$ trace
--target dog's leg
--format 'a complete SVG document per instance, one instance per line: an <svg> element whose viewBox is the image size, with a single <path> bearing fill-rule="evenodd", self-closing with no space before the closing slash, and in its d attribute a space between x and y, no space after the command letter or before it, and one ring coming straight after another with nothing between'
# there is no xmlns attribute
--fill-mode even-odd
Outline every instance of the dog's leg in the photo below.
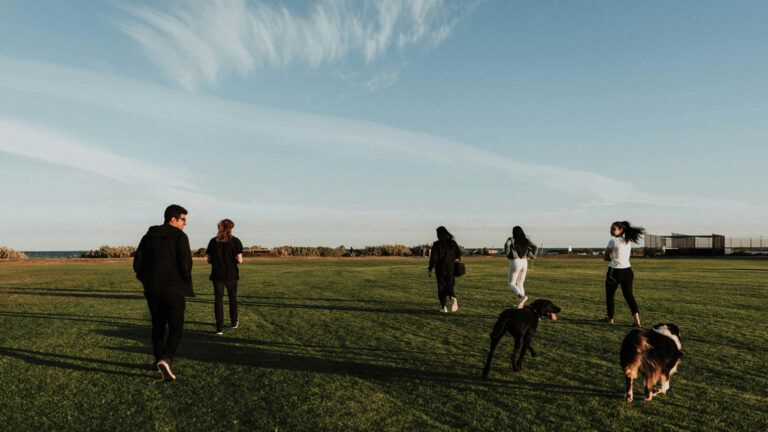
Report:
<svg viewBox="0 0 768 432"><path fill-rule="evenodd" d="M625 371L626 390L625 394L625 398L627 403L632 403L633 399L633 382L637 375L636 369L628 368Z"/></svg>
<svg viewBox="0 0 768 432"><path fill-rule="evenodd" d="M661 388L655 393L660 394L665 394L668 392L670 385L670 381L671 377L666 375L662 375L661 378Z"/></svg>
<svg viewBox="0 0 768 432"><path fill-rule="evenodd" d="M487 378L491 367L492 358L496 347L500 341L503 335L500 331L500 334L496 336L492 334L490 344L490 348L483 371L483 378Z"/></svg>
<svg viewBox="0 0 768 432"><path fill-rule="evenodd" d="M537 354L532 345L533 333L529 332L526 336L527 348L532 358L537 356Z"/></svg>
<svg viewBox="0 0 768 432"><path fill-rule="evenodd" d="M654 391L655 383L658 381L659 377L657 373L650 373L645 375L645 382L644 397L646 401L650 401L658 393Z"/></svg>
<svg viewBox="0 0 768 432"><path fill-rule="evenodd" d="M518 352L520 351L522 335L515 335L514 349L512 353L511 358L512 366L514 371L518 371L520 370L520 366L518 365L516 361L516 357L518 356ZM522 356L522 353L520 353L520 356Z"/></svg>
<svg viewBox="0 0 768 432"><path fill-rule="evenodd" d="M526 353L526 351L532 351L532 338L533 334L530 329L523 337L522 349L518 358L518 369L521 370L523 365L523 361Z"/></svg>

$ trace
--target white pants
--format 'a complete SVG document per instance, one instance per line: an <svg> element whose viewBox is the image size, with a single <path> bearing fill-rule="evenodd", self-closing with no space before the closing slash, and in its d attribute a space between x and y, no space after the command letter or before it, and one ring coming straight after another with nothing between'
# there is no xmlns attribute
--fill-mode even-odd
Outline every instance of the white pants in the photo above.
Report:
<svg viewBox="0 0 768 432"><path fill-rule="evenodd" d="M519 297L525 296L524 283L528 266L528 259L520 258L510 260L510 264L508 276L508 284L510 289Z"/></svg>

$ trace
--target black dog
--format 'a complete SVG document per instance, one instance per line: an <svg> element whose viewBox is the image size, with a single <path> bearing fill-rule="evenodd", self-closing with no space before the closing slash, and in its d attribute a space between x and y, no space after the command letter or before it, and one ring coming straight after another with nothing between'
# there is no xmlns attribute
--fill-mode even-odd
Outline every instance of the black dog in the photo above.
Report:
<svg viewBox="0 0 768 432"><path fill-rule="evenodd" d="M645 400L650 400L658 394L666 394L669 388L669 382L671 377L676 371L682 356L681 349L681 341L679 329L674 323L661 323L646 331L636 329L627 334L622 343L620 354L620 363L626 379L626 391L625 398L628 403L633 402L633 382L637 377L638 372L643 373L645 380ZM661 388L656 390L655 385L661 379Z"/></svg>
<svg viewBox="0 0 768 432"><path fill-rule="evenodd" d="M514 337L515 343L511 359L514 372L521 370L525 353L527 349L534 358L537 354L531 344L541 317L547 317L551 320L556 320L561 309L548 300L539 299L521 309L508 309L501 313L491 333L490 349L483 372L484 379L488 376L491 366L492 357L495 349L504 334L508 332ZM522 343L522 351L516 361L515 358L520 350Z"/></svg>

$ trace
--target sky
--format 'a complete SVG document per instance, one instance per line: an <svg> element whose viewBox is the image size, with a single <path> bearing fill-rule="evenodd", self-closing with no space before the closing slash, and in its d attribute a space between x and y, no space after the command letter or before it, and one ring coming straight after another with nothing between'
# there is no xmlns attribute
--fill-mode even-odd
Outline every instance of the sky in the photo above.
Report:
<svg viewBox="0 0 768 432"><path fill-rule="evenodd" d="M653 233L722 234L735 237L768 235L768 3L759 1L643 1L376 0L258 1L235 0L142 2L138 1L0 0L0 245L22 250L81 250L107 245L136 245L148 226L162 223L164 207L176 202L189 210L187 231L193 248L205 246L222 218L231 218L244 245L364 246L382 244L424 244L435 240L435 228L444 224L465 247L501 247L516 224L543 247L602 247L612 221L627 220Z"/></svg>

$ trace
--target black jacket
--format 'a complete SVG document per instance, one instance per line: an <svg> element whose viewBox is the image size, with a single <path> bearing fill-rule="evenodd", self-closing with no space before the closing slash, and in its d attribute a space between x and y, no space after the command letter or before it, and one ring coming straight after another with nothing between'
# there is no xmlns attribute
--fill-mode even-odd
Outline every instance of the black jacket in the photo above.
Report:
<svg viewBox="0 0 768 432"><path fill-rule="evenodd" d="M458 245L454 240L450 240L448 244L444 246L439 240L433 243L430 253L430 260L428 270L432 270L434 268L438 274L454 275L454 261L461 256L461 251Z"/></svg>
<svg viewBox="0 0 768 432"><path fill-rule="evenodd" d="M134 256L133 266L137 278L143 283L145 291L169 293L194 297L191 274L192 260L188 237L182 230L167 224L150 227L148 231L142 238Z"/></svg>

